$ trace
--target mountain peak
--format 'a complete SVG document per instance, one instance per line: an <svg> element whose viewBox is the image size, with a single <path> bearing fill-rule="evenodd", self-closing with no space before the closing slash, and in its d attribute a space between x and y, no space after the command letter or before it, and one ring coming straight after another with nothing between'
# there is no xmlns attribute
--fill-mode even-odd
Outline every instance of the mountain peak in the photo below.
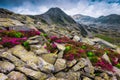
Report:
<svg viewBox="0 0 120 80"><path fill-rule="evenodd" d="M76 23L74 20L63 11L59 8L57 7L53 8L51 8L45 13L41 15L42 19L44 19L47 23L52 24L52 23L57 24L64 24L62 25L67 24L71 24Z"/></svg>

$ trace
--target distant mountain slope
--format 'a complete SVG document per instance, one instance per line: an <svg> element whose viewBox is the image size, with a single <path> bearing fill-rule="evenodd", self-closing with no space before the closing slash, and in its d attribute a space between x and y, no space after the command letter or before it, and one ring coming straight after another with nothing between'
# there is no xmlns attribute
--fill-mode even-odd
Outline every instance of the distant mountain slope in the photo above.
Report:
<svg viewBox="0 0 120 80"><path fill-rule="evenodd" d="M77 14L71 17L76 21L80 23L88 23L96 21L95 20L95 18L93 17L83 15L79 14Z"/></svg>
<svg viewBox="0 0 120 80"><path fill-rule="evenodd" d="M100 22L106 24L120 24L120 15L114 14L110 14L112 15L105 16L101 16L98 18L97 18L95 22Z"/></svg>
<svg viewBox="0 0 120 80"><path fill-rule="evenodd" d="M91 16L86 16L79 14L75 15L73 17L74 20L80 23L81 23L85 24L83 23L88 24L106 24L110 25L108 24L112 25L116 25L120 24L120 15L114 14L113 14L106 16L101 16L97 18L89 17Z"/></svg>

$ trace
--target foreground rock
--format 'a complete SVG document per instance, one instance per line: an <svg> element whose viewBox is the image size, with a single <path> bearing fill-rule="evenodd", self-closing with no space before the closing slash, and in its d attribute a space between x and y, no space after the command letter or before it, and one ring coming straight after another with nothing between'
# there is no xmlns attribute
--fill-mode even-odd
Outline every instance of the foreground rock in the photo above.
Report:
<svg viewBox="0 0 120 80"><path fill-rule="evenodd" d="M66 68L66 60L62 59L57 59L55 64L54 67L55 65L55 70L56 72L62 70Z"/></svg>
<svg viewBox="0 0 120 80"><path fill-rule="evenodd" d="M8 78L5 74L1 73L0 74L0 80L7 80Z"/></svg>
<svg viewBox="0 0 120 80"><path fill-rule="evenodd" d="M23 73L28 76L34 80L45 80L47 77L47 75L39 71L35 71L31 69L23 67L17 67L17 70L21 71Z"/></svg>
<svg viewBox="0 0 120 80"><path fill-rule="evenodd" d="M8 76L9 80L27 80L26 76L23 74L19 72L13 71L9 73Z"/></svg>
<svg viewBox="0 0 120 80"><path fill-rule="evenodd" d="M5 73L7 73L11 71L15 68L14 64L11 63L7 61L0 61L0 72Z"/></svg>

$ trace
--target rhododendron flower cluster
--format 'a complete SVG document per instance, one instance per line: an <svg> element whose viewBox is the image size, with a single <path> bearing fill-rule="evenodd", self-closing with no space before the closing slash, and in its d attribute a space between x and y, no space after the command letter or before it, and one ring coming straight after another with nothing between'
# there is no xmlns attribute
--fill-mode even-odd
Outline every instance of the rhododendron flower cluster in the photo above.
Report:
<svg viewBox="0 0 120 80"><path fill-rule="evenodd" d="M114 72L113 67L110 63L106 61L102 58L96 63L96 66L99 66L103 69L108 70Z"/></svg>
<svg viewBox="0 0 120 80"><path fill-rule="evenodd" d="M6 47L12 47L18 44L20 44L27 40L27 38L37 35L40 35L40 32L33 29L26 31L22 31L8 30L10 31L6 30L0 30L0 36L2 40L1 39L0 44Z"/></svg>
<svg viewBox="0 0 120 80"><path fill-rule="evenodd" d="M2 41L1 39L0 44L6 47L9 46L10 47L11 45L11 47L15 45L20 44L28 39L27 38L27 37L20 38L16 38L6 37L2 37Z"/></svg>

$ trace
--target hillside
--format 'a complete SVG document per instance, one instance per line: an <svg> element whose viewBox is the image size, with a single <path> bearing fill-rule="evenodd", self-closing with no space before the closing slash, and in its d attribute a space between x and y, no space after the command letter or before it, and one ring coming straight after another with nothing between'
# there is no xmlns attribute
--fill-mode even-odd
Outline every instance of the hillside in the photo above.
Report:
<svg viewBox="0 0 120 80"><path fill-rule="evenodd" d="M83 37L89 34L87 28L88 26L81 24L76 23L71 17L64 13L61 9L57 8L51 8L51 9L46 12L46 13L39 15L23 15L14 13L5 9L1 9L0 12L0 16L2 16L0 19L0 80L119 80L120 78L120 52L118 47L103 40L98 38L89 38Z"/></svg>

